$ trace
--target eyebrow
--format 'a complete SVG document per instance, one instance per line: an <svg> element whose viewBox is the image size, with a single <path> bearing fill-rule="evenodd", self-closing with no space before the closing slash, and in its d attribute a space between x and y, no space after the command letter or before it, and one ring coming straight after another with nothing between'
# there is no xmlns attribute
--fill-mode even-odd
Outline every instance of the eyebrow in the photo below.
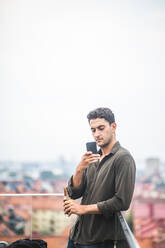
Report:
<svg viewBox="0 0 165 248"><path fill-rule="evenodd" d="M98 128L105 127L105 125L100 125L96 127L91 127L91 130Z"/></svg>

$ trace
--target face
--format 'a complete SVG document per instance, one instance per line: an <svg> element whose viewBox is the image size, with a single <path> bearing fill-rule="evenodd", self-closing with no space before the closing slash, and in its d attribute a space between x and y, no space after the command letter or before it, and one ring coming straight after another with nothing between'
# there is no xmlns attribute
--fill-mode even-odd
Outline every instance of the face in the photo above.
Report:
<svg viewBox="0 0 165 248"><path fill-rule="evenodd" d="M96 142L99 147L103 148L109 145L113 140L115 136L116 124L117 123L113 123L111 124L103 118L98 118L90 120L90 125L92 133L93 136Z"/></svg>

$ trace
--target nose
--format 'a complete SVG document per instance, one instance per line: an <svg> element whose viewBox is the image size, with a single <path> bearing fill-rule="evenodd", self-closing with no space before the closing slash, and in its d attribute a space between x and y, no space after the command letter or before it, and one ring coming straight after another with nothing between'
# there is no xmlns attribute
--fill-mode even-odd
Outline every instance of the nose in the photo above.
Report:
<svg viewBox="0 0 165 248"><path fill-rule="evenodd" d="M95 133L94 134L94 138L97 139L98 138L100 134L99 130L96 129Z"/></svg>

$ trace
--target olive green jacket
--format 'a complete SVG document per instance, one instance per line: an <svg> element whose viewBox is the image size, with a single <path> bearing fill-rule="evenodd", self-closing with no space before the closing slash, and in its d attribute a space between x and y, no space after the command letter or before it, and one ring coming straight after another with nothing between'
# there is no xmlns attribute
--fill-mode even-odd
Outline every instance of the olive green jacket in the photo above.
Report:
<svg viewBox="0 0 165 248"><path fill-rule="evenodd" d="M87 245L94 244L110 240L118 240L125 239L124 235L119 222L117 218L115 213L119 211L127 210L129 208L133 193L134 189L135 179L135 175L136 169L134 160L129 152L125 148L121 147L119 142L116 142L112 149L110 153L102 159L100 163L98 162L91 165L84 171L81 185L77 188L73 188L72 176L69 181L68 186L68 191L69 195L72 199L76 199L82 197L81 204L86 205L97 204L101 214L87 214L78 216L77 220L75 224L72 228L70 232L70 239L74 240L77 244Z"/></svg>

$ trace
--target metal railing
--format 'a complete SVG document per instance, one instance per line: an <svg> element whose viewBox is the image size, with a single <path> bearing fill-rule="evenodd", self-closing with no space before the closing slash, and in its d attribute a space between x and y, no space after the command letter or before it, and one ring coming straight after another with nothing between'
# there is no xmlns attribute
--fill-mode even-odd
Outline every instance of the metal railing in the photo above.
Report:
<svg viewBox="0 0 165 248"><path fill-rule="evenodd" d="M130 248L140 248L140 247L134 236L127 223L121 212L119 212L118 211L117 216L119 220L124 233L128 244Z"/></svg>
<svg viewBox="0 0 165 248"><path fill-rule="evenodd" d="M0 197L4 196L2 197L13 197L18 196L16 197L21 196L21 197L24 196L33 196L31 197L36 196L64 196L64 194L62 193L2 193L1 192Z"/></svg>

